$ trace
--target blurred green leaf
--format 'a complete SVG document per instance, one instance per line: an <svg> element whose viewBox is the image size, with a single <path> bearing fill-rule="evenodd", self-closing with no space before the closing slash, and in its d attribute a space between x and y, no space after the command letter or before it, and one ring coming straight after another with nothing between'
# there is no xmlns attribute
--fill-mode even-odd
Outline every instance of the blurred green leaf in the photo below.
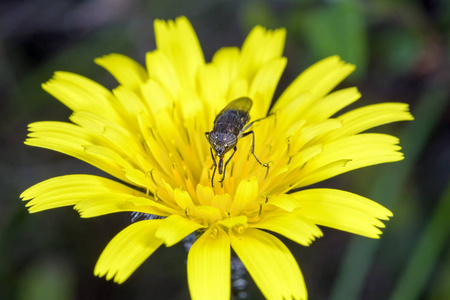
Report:
<svg viewBox="0 0 450 300"><path fill-rule="evenodd" d="M449 183L447 189L440 201L424 231L419 239L418 244L404 270L390 299L395 300L410 299L408 300L418 299L423 288L428 279L431 272L434 268L439 257L445 246L450 233L450 185Z"/></svg>
<svg viewBox="0 0 450 300"><path fill-rule="evenodd" d="M274 29L281 26L277 25L277 19L273 11L267 2L255 1L247 1L243 3L240 12L240 16L241 22L246 30L250 31L254 26L259 25L266 27L270 29Z"/></svg>
<svg viewBox="0 0 450 300"><path fill-rule="evenodd" d="M437 266L437 275L433 278L434 280L430 283L428 300L437 300L446 299L450 294L450 285L448 284L450 281L450 248L446 248L447 252L444 256L442 260Z"/></svg>
<svg viewBox="0 0 450 300"><path fill-rule="evenodd" d="M49 300L72 300L75 294L74 288L75 284L74 279L75 278L71 271L63 261L52 258L48 258L44 260L31 265L28 268L25 272L20 283L18 300L40 300L44 299Z"/></svg>
<svg viewBox="0 0 450 300"><path fill-rule="evenodd" d="M101 68L94 64L93 59L111 52L121 52L128 53L133 46L124 27L122 26L116 26L97 33L84 40L78 42L72 45L41 66L30 73L14 88L11 102L15 104L17 109L23 113L27 113L51 99L48 94L42 91L41 84L50 79L55 71L63 70L77 73L87 77L93 77L106 72Z"/></svg>
<svg viewBox="0 0 450 300"><path fill-rule="evenodd" d="M309 10L308 14L303 16L304 20L299 20L303 25L303 34L306 40L307 44L314 56L315 60L319 60L330 55L338 55L346 61L356 65L358 67L352 76L359 77L366 72L367 64L367 28L364 13L359 1L349 0L347 1L341 1L330 4L314 9Z"/></svg>
<svg viewBox="0 0 450 300"><path fill-rule="evenodd" d="M411 68L415 66L415 61L419 55L422 49L420 41L414 33L405 28L395 27L383 32L374 38L373 47L374 47L373 51L376 52L376 56L380 60L376 63L381 65L386 70L395 75L404 75L411 71Z"/></svg>

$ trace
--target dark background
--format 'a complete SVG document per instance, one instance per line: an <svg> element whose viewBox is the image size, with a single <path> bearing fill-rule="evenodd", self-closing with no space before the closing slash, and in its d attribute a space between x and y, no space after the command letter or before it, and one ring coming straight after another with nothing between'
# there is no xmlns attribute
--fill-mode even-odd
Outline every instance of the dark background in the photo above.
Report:
<svg viewBox="0 0 450 300"><path fill-rule="evenodd" d="M253 26L260 24L269 28L286 27L287 37L284 55L288 58L288 65L279 85L277 95L305 68L328 55L339 54L344 60L357 65L357 70L342 86L358 86L363 96L353 108L367 104L392 101L409 103L416 121L387 125L372 131L390 133L400 137L406 159L401 162L358 170L327 181L322 185L346 190L366 196L388 207L396 215L388 224L380 240L374 240L324 228L325 236L306 248L283 239L296 257L305 277L310 299L450 299L450 191L449 187L450 159L449 101L450 81L450 1L391 1L387 0L367 1L346 0L326 1L247 1L227 0L217 1L71 0L10 1L0 0L0 299L189 299L185 263L186 253L181 245L159 250L121 286L92 275L96 260L109 240L130 222L129 213L82 220L70 207L30 215L19 198L20 192L37 182L58 175L81 173L102 174L83 162L58 153L23 145L29 123L41 120L68 120L69 110L42 90L40 85L51 77L54 71L61 70L79 73L112 88L118 85L108 73L92 62L94 58L113 52L125 54L144 64L145 51L154 50L153 20L187 16L194 26L208 62L217 49L224 46L240 46ZM251 280L247 290L251 300L262 296Z"/></svg>

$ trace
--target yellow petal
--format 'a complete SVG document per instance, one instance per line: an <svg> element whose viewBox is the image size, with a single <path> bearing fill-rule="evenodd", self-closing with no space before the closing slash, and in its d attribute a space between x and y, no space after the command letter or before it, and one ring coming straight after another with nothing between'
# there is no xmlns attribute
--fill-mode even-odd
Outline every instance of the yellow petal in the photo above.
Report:
<svg viewBox="0 0 450 300"><path fill-rule="evenodd" d="M214 227L209 229L203 234L199 238L193 245L189 251L187 264L188 280L191 297L195 300L203 299L207 300L214 299L230 299L230 243L228 235L219 227Z"/></svg>
<svg viewBox="0 0 450 300"><path fill-rule="evenodd" d="M301 171L301 175L298 182L295 187L306 186L355 169L371 165L402 160L404 155L398 150L402 149L398 145L398 139L392 136L383 134L367 134L369 133L349 136L336 141L324 144L323 151L307 162Z"/></svg>
<svg viewBox="0 0 450 300"><path fill-rule="evenodd" d="M159 84L170 95L172 99L177 99L179 94L180 84L179 79L172 61L166 56L166 54L159 50L155 50L147 53L146 58L146 63L150 78ZM159 101L156 97L152 97L152 100L148 101L151 103ZM164 107L168 101L163 101ZM157 106L162 106L161 104L157 104Z"/></svg>
<svg viewBox="0 0 450 300"><path fill-rule="evenodd" d="M298 202L292 195L293 194L283 194L272 197L269 198L268 203L276 206L282 209L287 211L292 212L299 207Z"/></svg>
<svg viewBox="0 0 450 300"><path fill-rule="evenodd" d="M121 114L122 119L123 117L123 123L117 124L124 128L127 128L129 131L138 130L137 126L137 121L136 116L142 113L148 114L148 108L140 95L141 91L141 87L145 84L143 83L138 86L139 90L132 90L131 88L121 85L114 89L113 93L117 100L120 104Z"/></svg>
<svg viewBox="0 0 450 300"><path fill-rule="evenodd" d="M174 194L175 200L179 207L183 210L185 210L194 207L194 205L190 196L187 192L179 188L178 188L174 190Z"/></svg>
<svg viewBox="0 0 450 300"><path fill-rule="evenodd" d="M215 78L217 82L217 87L214 91L214 85L211 85L209 81L200 82L200 86L204 92L205 99L214 99L213 95L226 95L231 84L231 82L235 80L238 75L239 65L239 61L240 53L238 47L226 47L218 50L214 55L211 63L214 67L209 73L210 77L213 73L218 78ZM225 103L218 104L218 109L224 108ZM205 79L205 76L201 77ZM231 99L225 99L230 101Z"/></svg>
<svg viewBox="0 0 450 300"><path fill-rule="evenodd" d="M272 212L263 213L261 219L257 222L253 224L249 224L250 227L253 227L272 231L282 235L302 245L306 246L310 245L315 238L323 235L319 228L309 220L303 217L302 214L296 212L278 211L277 212L271 211Z"/></svg>
<svg viewBox="0 0 450 300"><path fill-rule="evenodd" d="M318 122L329 118L342 109L352 103L359 99L361 95L356 87L352 87L333 92L317 101L310 109L303 114L303 118L304 118L310 122Z"/></svg>
<svg viewBox="0 0 450 300"><path fill-rule="evenodd" d="M109 90L97 83L85 77L72 73L59 71L55 73L52 79L42 85L42 88L60 101L74 111L85 111L95 113L105 118L113 121L120 122L120 110L115 109L115 99Z"/></svg>
<svg viewBox="0 0 450 300"><path fill-rule="evenodd" d="M292 137L290 140L290 153L296 153L300 150L309 147L305 145L315 145L307 143L316 137L342 127L342 122L338 120L334 119L328 119L323 121L322 121L306 126L305 126L296 132L292 133Z"/></svg>
<svg viewBox="0 0 450 300"><path fill-rule="evenodd" d="M230 84L228 92L228 97L231 101L248 95L249 83L246 79L238 77L239 78L234 79Z"/></svg>
<svg viewBox="0 0 450 300"><path fill-rule="evenodd" d="M213 206L218 208L223 211L229 211L231 204L232 206L233 201L229 194L225 193L227 194L218 194L214 195L212 202L212 204Z"/></svg>
<svg viewBox="0 0 450 300"><path fill-rule="evenodd" d="M197 198L198 198L201 205L211 205L212 202L215 195L214 196L214 192L211 187L198 184L196 188L196 190Z"/></svg>
<svg viewBox="0 0 450 300"><path fill-rule="evenodd" d="M182 86L195 87L195 82L196 74L200 65L205 63L201 48L195 32L187 18L183 17L179 17L174 21L170 20L166 22L161 20L155 20L154 23L156 44L158 49L165 53L166 56L173 62L179 79Z"/></svg>
<svg viewBox="0 0 450 300"><path fill-rule="evenodd" d="M167 247L172 246L196 230L201 228L202 226L199 224L182 217L179 215L173 214L164 219L162 223L159 227L155 235L159 239L163 240Z"/></svg>
<svg viewBox="0 0 450 300"><path fill-rule="evenodd" d="M219 66L212 64L207 64L200 67L198 74L198 89L196 92L203 100L202 107L207 112L202 119L207 125L208 127L212 125L215 117L218 112L225 107L228 97L227 93L230 85L229 83L232 79L228 73L231 70L219 70Z"/></svg>
<svg viewBox="0 0 450 300"><path fill-rule="evenodd" d="M221 210L216 207L202 205L200 206L196 206L193 210L193 214L197 220L197 221L206 226L211 226L209 225L214 224L218 221L222 219L222 214Z"/></svg>
<svg viewBox="0 0 450 300"><path fill-rule="evenodd" d="M259 69L254 78L250 87L249 93L249 97L253 100L255 104L252 110L251 115L253 120L265 117L272 101L272 98L279 80L287 62L286 58L279 58L272 61L266 64Z"/></svg>
<svg viewBox="0 0 450 300"><path fill-rule="evenodd" d="M102 215L120 212L139 212L161 216L166 216L175 212L173 209L155 202L151 199L144 197L136 197L128 194L110 193L102 193L104 194L93 195L87 199L80 202L73 208L80 213L80 217L87 218L96 217Z"/></svg>
<svg viewBox="0 0 450 300"><path fill-rule="evenodd" d="M339 56L331 56L316 63L300 74L283 93L276 102L272 110L276 111L281 109L293 99L298 96L304 93L310 93L309 101L308 105L304 105L304 108L306 108L315 101L321 97L325 96L328 93L338 84L354 70L355 66L346 63L340 60Z"/></svg>
<svg viewBox="0 0 450 300"><path fill-rule="evenodd" d="M124 170L126 178L136 186L147 189L146 193L148 193L148 189L151 188L153 193L156 187L156 183L152 181L152 175L150 171L145 174L140 170L132 168L133 169L128 169Z"/></svg>
<svg viewBox="0 0 450 300"><path fill-rule="evenodd" d="M325 226L373 238L379 238L381 232L377 227L384 227L384 224L378 219L385 220L392 216L391 212L377 203L361 196L348 192L331 189L310 189L290 194L290 196L296 199L297 208L301 214L309 219L316 224Z"/></svg>
<svg viewBox="0 0 450 300"><path fill-rule="evenodd" d="M65 206L74 205L86 199L98 194L108 193L116 193L140 194L139 192L122 184L106 178L90 175L67 175L49 179L39 183L27 189L20 196L25 201L33 199L26 204L30 212L35 212Z"/></svg>
<svg viewBox="0 0 450 300"><path fill-rule="evenodd" d="M94 274L97 276L106 276L107 281L113 278L116 283L123 283L154 251L162 245L163 241L155 236L155 233L162 221L163 220L150 220L137 222L130 225L119 233L111 240L102 253L95 267Z"/></svg>
<svg viewBox="0 0 450 300"><path fill-rule="evenodd" d="M338 139L342 137L356 134L364 131L368 129L388 123L400 121L413 120L413 116L409 113L408 104L400 103L380 103L355 109L338 117L338 120L342 121L343 126L335 131L331 132L315 141L315 143L326 142Z"/></svg>
<svg viewBox="0 0 450 300"><path fill-rule="evenodd" d="M239 183L230 211L231 216L240 215L248 206L250 204L255 201L258 191L258 183L256 179L249 180L244 180Z"/></svg>
<svg viewBox="0 0 450 300"><path fill-rule="evenodd" d="M81 145L85 153L91 156L94 161L96 159L104 161L108 160L111 162L116 164L116 168L125 169L131 169L132 165L129 164L131 163L125 159L127 158L122 156L116 151L108 147L95 145ZM125 174L122 172L121 177Z"/></svg>
<svg viewBox="0 0 450 300"><path fill-rule="evenodd" d="M165 85L166 81L177 80L173 78L171 80L170 75L166 79L160 77L162 76L166 76L168 72L170 74L170 70L167 70L161 74L158 74L159 78L154 79L154 78L149 79L148 81L141 85L141 91L147 106L153 115L157 115L160 111L168 109L173 106L173 98L169 95L171 95L168 90L178 91L179 87L169 87L167 91ZM147 57L148 60L152 58ZM174 83L172 81L169 85ZM148 62L149 64L152 62Z"/></svg>
<svg viewBox="0 0 450 300"><path fill-rule="evenodd" d="M300 270L297 263L287 247L279 240L271 234L255 229L249 228L242 234L238 234L231 230L230 235L231 246L243 263L266 299L307 299L306 287Z"/></svg>
<svg viewBox="0 0 450 300"><path fill-rule="evenodd" d="M130 165L118 155L110 150L100 151L96 151L91 147L92 152L88 154L87 147L92 141L102 142L101 138L89 133L78 126L70 123L58 122L37 122L29 125L30 134L24 144L53 150L78 158L122 180L127 181L122 168Z"/></svg>
<svg viewBox="0 0 450 300"><path fill-rule="evenodd" d="M198 119L198 116L203 114L204 109L202 100L198 96L197 92L193 90L187 89L181 91L179 99L183 104L181 110L183 118L187 122L194 122L195 119Z"/></svg>
<svg viewBox="0 0 450 300"><path fill-rule="evenodd" d="M250 81L252 80L259 68L270 61L281 56L284 48L284 44L286 33L286 29L268 30L260 26L256 26L252 30L244 42L242 47L239 65L239 76Z"/></svg>
<svg viewBox="0 0 450 300"><path fill-rule="evenodd" d="M98 58L94 59L95 63L101 66L110 72L117 80L120 84L137 90L139 85L144 82L148 79L148 75L145 69L138 63L134 60L126 56L119 54L114 53Z"/></svg>
<svg viewBox="0 0 450 300"><path fill-rule="evenodd" d="M302 150L293 156L292 157L290 164L291 167L294 168L303 166L305 163L312 159L323 151L323 146L321 145L314 145L316 146L309 147Z"/></svg>
<svg viewBox="0 0 450 300"><path fill-rule="evenodd" d="M305 104L310 100L312 96L309 92L305 92L296 96L287 103L282 107L276 110L272 109L271 113L275 113L277 120L276 124L277 128L280 132L284 132L288 128L297 123L299 123L303 125L306 124L306 120L303 119L304 109ZM299 128L302 126L295 126Z"/></svg>
<svg viewBox="0 0 450 300"><path fill-rule="evenodd" d="M222 225L229 229L234 228L239 231L241 231L247 228L247 223L248 219L246 215L240 215L240 216L228 218L223 219L220 223Z"/></svg>
<svg viewBox="0 0 450 300"><path fill-rule="evenodd" d="M126 157L131 160L135 157L135 153L144 151L140 142L136 137L130 135L130 133L122 127L117 124L104 119L95 114L84 112L76 112L70 117L71 121L83 127L86 131L98 136L97 144L102 144L110 149L116 150L114 152L120 153L122 157Z"/></svg>

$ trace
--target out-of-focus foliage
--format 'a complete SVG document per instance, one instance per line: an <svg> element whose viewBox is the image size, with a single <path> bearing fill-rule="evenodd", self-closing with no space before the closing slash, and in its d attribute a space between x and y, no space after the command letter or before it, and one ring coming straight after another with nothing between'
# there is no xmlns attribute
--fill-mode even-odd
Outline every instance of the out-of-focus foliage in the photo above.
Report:
<svg viewBox="0 0 450 300"><path fill-rule="evenodd" d="M70 173L94 173L98 171L76 160L54 152L23 146L27 124L37 120L67 120L70 112L41 89L40 85L51 77L54 71L62 70L82 74L113 89L116 85L111 76L93 63L93 58L114 52L123 53L144 64L145 52L154 49L153 20L187 15L198 33L207 61L220 46L240 46L250 29L258 24L271 28L285 27L288 33L285 54L289 62L280 84L280 91L305 68L325 56L337 54L347 61L357 65L357 70L344 85L357 85L364 96L355 106L378 102L393 101L409 103L417 120L408 124L387 125L383 130L400 136L406 159L399 163L355 171L326 182L326 186L347 190L370 197L395 212L380 240L371 240L325 229L325 236L306 248L286 242L296 257L304 274L311 299L450 299L450 241L449 237L450 217L440 211L449 209L448 187L450 168L450 44L450 1L440 0L392 1L386 0L364 1L351 0L317 1L312 0L260 1L217 0L213 1L104 0L84 1L67 0L21 1L0 1L0 299L188 299L185 264L186 254L182 246L155 253L156 259L149 260L122 286L93 277L93 268L99 255L109 240L130 222L130 216L121 214L82 221L71 208L29 215L17 196L27 187L46 178ZM253 285L247 290L252 299L262 297Z"/></svg>

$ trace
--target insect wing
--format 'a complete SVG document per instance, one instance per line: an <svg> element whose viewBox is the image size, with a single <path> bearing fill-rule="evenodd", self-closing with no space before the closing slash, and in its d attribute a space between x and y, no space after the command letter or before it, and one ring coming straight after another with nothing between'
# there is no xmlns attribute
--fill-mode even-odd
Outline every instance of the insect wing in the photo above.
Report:
<svg viewBox="0 0 450 300"><path fill-rule="evenodd" d="M246 97L241 97L227 104L227 106L219 112L220 113L216 116L216 120L224 113L227 111L233 110L243 112L247 114L248 114L252 106L252 101L250 98Z"/></svg>

